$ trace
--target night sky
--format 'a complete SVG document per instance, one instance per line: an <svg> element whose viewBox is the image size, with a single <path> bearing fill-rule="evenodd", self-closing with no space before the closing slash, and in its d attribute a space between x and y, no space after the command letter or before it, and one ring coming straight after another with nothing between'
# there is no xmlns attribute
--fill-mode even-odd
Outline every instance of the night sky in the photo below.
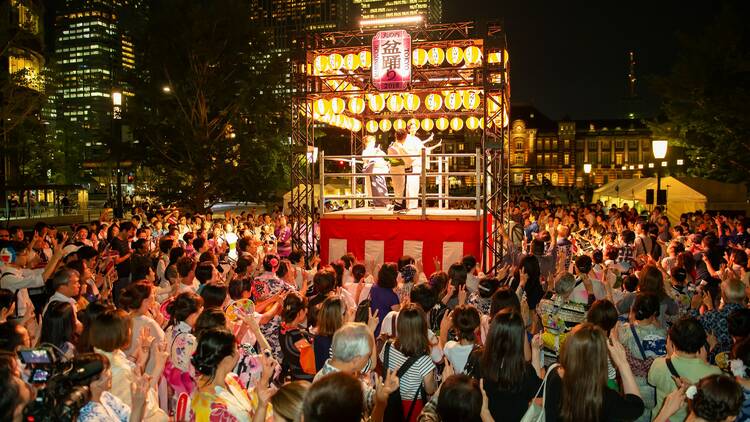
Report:
<svg viewBox="0 0 750 422"><path fill-rule="evenodd" d="M658 100L648 89L648 75L666 74L679 54L678 33L698 33L718 10L718 2L706 1L701 3L669 0L590 1L514 0L444 0L444 21L475 21L480 13L505 24L511 61L511 103L533 104L543 113L554 119L567 115L575 119L625 117L627 109L623 98L628 94L626 78L628 67L627 52L632 49L636 52L637 93L641 96L644 117L654 116L658 110Z"/></svg>

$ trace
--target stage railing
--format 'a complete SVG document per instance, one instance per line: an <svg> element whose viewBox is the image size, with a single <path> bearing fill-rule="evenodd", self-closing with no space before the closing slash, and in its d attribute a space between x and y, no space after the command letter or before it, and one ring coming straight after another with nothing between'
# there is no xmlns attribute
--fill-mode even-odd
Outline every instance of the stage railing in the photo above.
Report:
<svg viewBox="0 0 750 422"><path fill-rule="evenodd" d="M380 199L384 199L390 202L396 198L388 192L385 196L375 196L368 194L370 177L384 177L392 180L393 177L404 177L405 194L399 198L406 203L410 200L419 200L422 217L427 215L428 201L436 202L439 209L451 209L451 201L473 201L477 218L482 214L482 164L484 160L478 147L475 153L427 153L423 148L420 155L342 155L326 156L323 151L319 152L318 160L319 170L319 209L321 214L326 214L326 201L348 201L348 209L371 207L368 202ZM422 165L419 173L363 172L362 167L368 160L385 159L403 159L406 158L421 158ZM474 196L450 196L450 177L473 178ZM350 195L332 195L326 196L325 189L327 181L339 178L349 179ZM452 159L474 158L474 165L464 166L472 170L450 171ZM407 196L406 186L410 177L419 177L419 196ZM349 166L349 171L326 171L326 162L335 162ZM427 192L427 186L437 186L437 192ZM435 180L431 185L427 182L431 180Z"/></svg>

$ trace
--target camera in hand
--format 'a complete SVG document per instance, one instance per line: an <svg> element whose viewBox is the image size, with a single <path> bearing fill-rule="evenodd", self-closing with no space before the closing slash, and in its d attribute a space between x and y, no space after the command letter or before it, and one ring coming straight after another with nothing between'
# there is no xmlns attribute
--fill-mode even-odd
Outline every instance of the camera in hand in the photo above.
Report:
<svg viewBox="0 0 750 422"><path fill-rule="evenodd" d="M26 366L31 368L29 382L38 387L35 400L29 403L24 410L24 420L31 421L75 421L80 410L91 398L89 383L98 377L104 369L102 363L97 361L87 362L73 360L64 362L57 362L53 351L48 348L36 348L32 349L23 349L18 352L19 358Z"/></svg>

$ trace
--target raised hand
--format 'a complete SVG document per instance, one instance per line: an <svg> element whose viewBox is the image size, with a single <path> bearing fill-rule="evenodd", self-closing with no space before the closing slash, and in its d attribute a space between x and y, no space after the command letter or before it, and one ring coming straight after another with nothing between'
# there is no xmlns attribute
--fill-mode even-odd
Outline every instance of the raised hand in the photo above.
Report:
<svg viewBox="0 0 750 422"><path fill-rule="evenodd" d="M376 393L376 400L381 403L387 402L389 396L399 388L399 380L394 370L388 369L384 380L379 376L376 377L376 383L375 387Z"/></svg>
<svg viewBox="0 0 750 422"><path fill-rule="evenodd" d="M373 313L372 308L368 309L368 316L367 325L370 331L374 333L377 327L379 320L378 313L379 315L379 311L377 308Z"/></svg>
<svg viewBox="0 0 750 422"><path fill-rule="evenodd" d="M440 323L440 334L443 335L448 332L451 328L453 323L452 322L453 311L448 311L443 314L443 317Z"/></svg>

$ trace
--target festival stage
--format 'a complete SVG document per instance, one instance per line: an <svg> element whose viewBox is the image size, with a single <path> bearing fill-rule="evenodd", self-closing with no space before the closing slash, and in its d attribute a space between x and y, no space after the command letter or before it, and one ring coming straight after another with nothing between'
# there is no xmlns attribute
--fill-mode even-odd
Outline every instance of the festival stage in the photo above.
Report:
<svg viewBox="0 0 750 422"><path fill-rule="evenodd" d="M335 261L348 252L352 252L358 259L373 260L377 263L397 261L403 254L422 260L425 273L429 275L434 271L433 259L437 258L442 264L444 271L452 263L459 261L465 255L471 254L481 260L482 216L475 209L467 210L428 208L424 216L421 208L401 213L395 213L384 208L359 208L332 212L323 215L320 222L321 244L321 259L325 262Z"/></svg>

